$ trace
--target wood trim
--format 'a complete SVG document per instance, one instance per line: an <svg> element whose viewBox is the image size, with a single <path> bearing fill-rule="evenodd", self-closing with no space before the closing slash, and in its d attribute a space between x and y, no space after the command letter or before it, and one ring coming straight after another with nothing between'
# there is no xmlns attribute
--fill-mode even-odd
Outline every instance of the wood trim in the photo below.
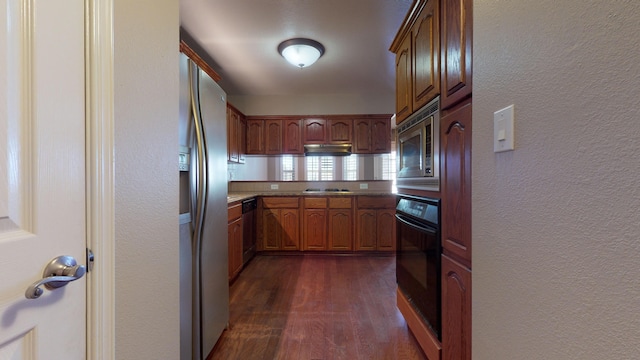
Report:
<svg viewBox="0 0 640 360"><path fill-rule="evenodd" d="M429 360L440 360L441 356L442 348L441 344L437 338L433 333L424 323L415 312L406 298L398 288L397 291L397 306L404 318L409 328L415 337L425 354Z"/></svg>
<svg viewBox="0 0 640 360"><path fill-rule="evenodd" d="M201 57L190 47L186 43L183 39L180 42L180 52L184 53L188 57L206 73L217 83L222 79L220 75Z"/></svg>
<svg viewBox="0 0 640 360"><path fill-rule="evenodd" d="M114 144L114 104L113 63L114 59L113 46L113 0L89 1L86 15L87 33L85 45L87 49L86 62L87 75L86 80L86 151L87 241L87 245L98 258L94 263L91 273L87 277L87 359L115 359L115 223Z"/></svg>

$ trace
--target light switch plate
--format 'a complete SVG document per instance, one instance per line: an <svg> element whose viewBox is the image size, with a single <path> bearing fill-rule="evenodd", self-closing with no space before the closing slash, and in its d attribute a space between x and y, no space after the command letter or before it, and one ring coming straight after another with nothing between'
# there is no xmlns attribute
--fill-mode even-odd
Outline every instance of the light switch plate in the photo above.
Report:
<svg viewBox="0 0 640 360"><path fill-rule="evenodd" d="M368 184L366 183L360 183L359 186L360 189L368 189Z"/></svg>
<svg viewBox="0 0 640 360"><path fill-rule="evenodd" d="M514 150L514 106L513 104L495 112L494 113L494 152L501 152Z"/></svg>
<svg viewBox="0 0 640 360"><path fill-rule="evenodd" d="M279 189L279 185L277 184L271 184L270 186L271 190L277 190Z"/></svg>

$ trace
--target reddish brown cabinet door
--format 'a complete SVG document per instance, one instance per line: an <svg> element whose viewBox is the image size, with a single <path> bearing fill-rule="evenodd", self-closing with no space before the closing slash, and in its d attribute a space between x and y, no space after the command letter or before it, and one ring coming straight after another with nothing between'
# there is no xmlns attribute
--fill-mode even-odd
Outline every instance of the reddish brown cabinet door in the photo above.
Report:
<svg viewBox="0 0 640 360"><path fill-rule="evenodd" d="M470 270L464 266L448 257L442 254L442 360L471 360L471 283L472 279Z"/></svg>
<svg viewBox="0 0 640 360"><path fill-rule="evenodd" d="M262 213L262 250L280 250L281 246L282 231L280 209L264 209Z"/></svg>
<svg viewBox="0 0 640 360"><path fill-rule="evenodd" d="M284 132L283 153L288 154L302 154L304 150L303 149L302 137L301 120L285 120L283 123Z"/></svg>
<svg viewBox="0 0 640 360"><path fill-rule="evenodd" d="M391 135L390 118L377 118L371 120L370 125L370 131L371 147L370 151L373 153L389 153L391 150Z"/></svg>
<svg viewBox="0 0 640 360"><path fill-rule="evenodd" d="M472 105L470 99L447 112L441 119L441 140L442 158L441 171L442 203L441 208L442 224L441 229L443 250L445 254L454 256L466 266L471 267L471 157Z"/></svg>
<svg viewBox="0 0 640 360"><path fill-rule="evenodd" d="M281 209L281 214L282 228L283 230L281 243L282 245L282 250L300 250L300 226L299 221L300 221L298 209Z"/></svg>
<svg viewBox="0 0 640 360"><path fill-rule="evenodd" d="M338 144L353 143L353 120L349 119L329 119L329 142L333 144Z"/></svg>
<svg viewBox="0 0 640 360"><path fill-rule="evenodd" d="M371 143L371 123L370 119L354 119L354 139L352 152L356 153L370 153L372 148Z"/></svg>
<svg viewBox="0 0 640 360"><path fill-rule="evenodd" d="M303 134L304 144L326 144L326 119L311 118L304 120Z"/></svg>
<svg viewBox="0 0 640 360"><path fill-rule="evenodd" d="M353 218L351 209L329 209L328 243L329 242L328 246L329 250L353 250Z"/></svg>
<svg viewBox="0 0 640 360"><path fill-rule="evenodd" d="M239 139L240 137L239 157L238 162L242 164L246 163L246 159L247 137L247 123L245 118L242 114L240 117L240 132Z"/></svg>
<svg viewBox="0 0 640 360"><path fill-rule="evenodd" d="M304 246L303 250L327 250L327 209L304 209Z"/></svg>
<svg viewBox="0 0 640 360"><path fill-rule="evenodd" d="M228 272L229 280L233 279L238 274L242 268L242 244L243 234L242 217L228 224L228 253L229 257L228 262Z"/></svg>
<svg viewBox="0 0 640 360"><path fill-rule="evenodd" d="M441 57L440 61L441 73L441 109L446 109L471 94L472 89L472 0L442 0L441 5Z"/></svg>
<svg viewBox="0 0 640 360"><path fill-rule="evenodd" d="M376 210L372 209L367 209L365 210L358 210L357 215L356 242L355 246L357 251L362 251L366 250L373 251L377 249L377 229L376 225L377 215Z"/></svg>
<svg viewBox="0 0 640 360"><path fill-rule="evenodd" d="M265 120L265 154L277 155L282 153L282 120Z"/></svg>
<svg viewBox="0 0 640 360"><path fill-rule="evenodd" d="M377 234L377 250L384 251L394 251L396 248L396 232L395 209L390 209L386 210L377 210L376 216Z"/></svg>
<svg viewBox="0 0 640 360"><path fill-rule="evenodd" d="M440 91L439 54L439 0L428 0L421 12L412 29L412 40L413 56L412 60L413 72L413 86L412 90L413 100L413 110L416 111L438 95Z"/></svg>
<svg viewBox="0 0 640 360"><path fill-rule="evenodd" d="M247 144L246 153L250 154L265 155L264 140L264 120L260 119L247 119L247 136L246 134Z"/></svg>
<svg viewBox="0 0 640 360"><path fill-rule="evenodd" d="M412 37L409 33L402 42L401 46L396 53L396 123L399 123L408 117L413 112L412 89L412 61L411 63L412 54L411 47Z"/></svg>
<svg viewBox="0 0 640 360"><path fill-rule="evenodd" d="M239 114L229 107L227 107L227 150L228 156L227 160L230 162L239 162L240 134L240 123Z"/></svg>

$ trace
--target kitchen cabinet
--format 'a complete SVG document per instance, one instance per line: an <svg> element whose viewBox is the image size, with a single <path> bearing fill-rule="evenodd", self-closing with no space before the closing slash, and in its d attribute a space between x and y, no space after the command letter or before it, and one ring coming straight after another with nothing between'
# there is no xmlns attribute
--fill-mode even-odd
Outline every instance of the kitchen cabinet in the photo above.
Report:
<svg viewBox="0 0 640 360"><path fill-rule="evenodd" d="M442 196L441 209L442 224L441 228L442 244L444 253L455 258L467 267L471 267L471 160L472 102L468 100L453 108L444 112L441 121L441 192Z"/></svg>
<svg viewBox="0 0 640 360"><path fill-rule="evenodd" d="M246 163L246 158L247 136L247 124L245 116L241 114L240 117L240 142L239 157L238 162L242 164Z"/></svg>
<svg viewBox="0 0 640 360"><path fill-rule="evenodd" d="M305 197L303 200L304 204L303 229L303 250L327 250L327 211L328 199L325 197Z"/></svg>
<svg viewBox="0 0 640 360"><path fill-rule="evenodd" d="M329 198L328 223L328 250L341 251L349 251L353 250L353 235L354 231L353 224L353 201L352 197Z"/></svg>
<svg viewBox="0 0 640 360"><path fill-rule="evenodd" d="M320 118L309 118L304 120L303 133L304 144L323 144L327 143L326 139L326 123L327 123L326 119Z"/></svg>
<svg viewBox="0 0 640 360"><path fill-rule="evenodd" d="M356 234L355 251L394 251L396 246L396 238L395 209L396 201L394 196L381 196L377 197L371 196L357 196Z"/></svg>
<svg viewBox="0 0 640 360"><path fill-rule="evenodd" d="M300 250L300 236L299 199L296 197L265 197L261 199L261 206L262 210L259 225L259 231L261 238L261 250L269 251L278 250Z"/></svg>
<svg viewBox="0 0 640 360"><path fill-rule="evenodd" d="M302 133L301 120L297 119L293 120L289 119L283 121L283 129L284 133L283 140L282 152L285 154L303 154L304 152L302 138Z"/></svg>
<svg viewBox="0 0 640 360"><path fill-rule="evenodd" d="M396 54L396 123L400 123L409 116L438 95L440 91L440 84L439 61L440 55L439 38L439 0L416 1L414 11L397 36L390 49Z"/></svg>
<svg viewBox="0 0 640 360"><path fill-rule="evenodd" d="M270 119L265 121L265 154L271 155L275 155L282 154L282 137L283 133L282 128L282 120L277 120Z"/></svg>
<svg viewBox="0 0 640 360"><path fill-rule="evenodd" d="M441 0L441 32L440 36L442 49L440 53L441 71L441 109L446 109L470 95L472 90L472 0Z"/></svg>
<svg viewBox="0 0 640 360"><path fill-rule="evenodd" d="M363 118L358 118L354 120L354 133L353 152L365 154L368 153L389 153L391 149L391 134L390 117L382 116L377 117Z"/></svg>
<svg viewBox="0 0 640 360"><path fill-rule="evenodd" d="M471 272L468 268L456 261L446 255L442 255L442 350L442 360L471 360L471 282L472 281Z"/></svg>
<svg viewBox="0 0 640 360"><path fill-rule="evenodd" d="M242 113L230 104L227 104L227 146L228 162L243 163L245 162L246 141L246 122Z"/></svg>
<svg viewBox="0 0 640 360"><path fill-rule="evenodd" d="M242 269L243 263L243 234L242 211L241 204L234 204L228 208L228 276L230 281L236 277Z"/></svg>
<svg viewBox="0 0 640 360"><path fill-rule="evenodd" d="M398 124L408 117L413 112L412 91L412 63L411 59L412 55L411 46L411 36L409 35L404 38L399 48L395 50L396 54L395 67L396 65L396 122Z"/></svg>
<svg viewBox="0 0 640 360"><path fill-rule="evenodd" d="M334 144L351 144L353 141L353 119L329 119L329 143Z"/></svg>
<svg viewBox="0 0 640 360"><path fill-rule="evenodd" d="M264 119L247 119L247 131L246 140L247 138L246 153L251 154L261 155L265 154L264 133Z"/></svg>
<svg viewBox="0 0 640 360"><path fill-rule="evenodd" d="M439 0L428 0L422 9L411 30L412 62L413 75L411 79L412 85L412 96L413 110L416 111L433 99L440 93L440 84L439 61L440 52L439 41Z"/></svg>

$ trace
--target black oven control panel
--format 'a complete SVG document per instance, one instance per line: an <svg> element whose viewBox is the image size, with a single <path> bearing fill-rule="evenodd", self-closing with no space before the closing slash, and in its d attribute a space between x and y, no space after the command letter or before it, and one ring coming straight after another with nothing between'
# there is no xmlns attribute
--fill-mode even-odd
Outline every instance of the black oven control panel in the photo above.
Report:
<svg viewBox="0 0 640 360"><path fill-rule="evenodd" d="M396 208L397 211L416 218L430 223L436 225L439 223L439 200L429 199L423 199L417 200L406 198L401 198Z"/></svg>

